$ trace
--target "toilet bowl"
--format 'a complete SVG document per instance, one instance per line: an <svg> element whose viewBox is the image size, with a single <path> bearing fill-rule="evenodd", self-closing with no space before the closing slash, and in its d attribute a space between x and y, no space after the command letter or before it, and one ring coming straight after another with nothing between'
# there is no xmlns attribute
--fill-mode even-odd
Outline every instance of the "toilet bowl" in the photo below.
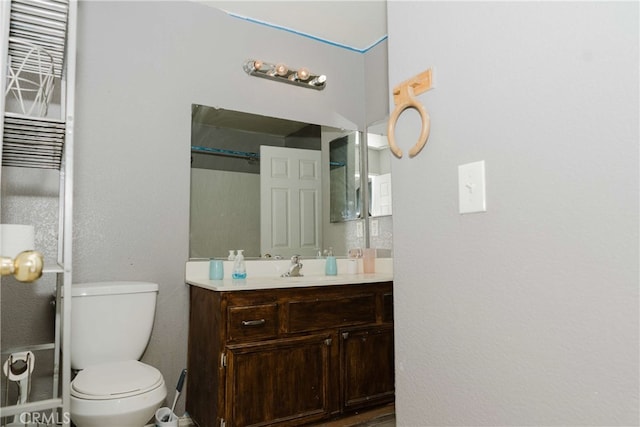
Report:
<svg viewBox="0 0 640 427"><path fill-rule="evenodd" d="M166 385L160 372L155 368L137 361L132 360L98 365L87 368L79 373L71 384L71 407L72 421L79 427L142 427L153 417L155 412L163 403L167 394Z"/></svg>
<svg viewBox="0 0 640 427"><path fill-rule="evenodd" d="M143 282L101 282L95 283L72 285L71 367L78 372L70 385L71 400L70 404L71 420L78 427L142 427L154 417L155 412L165 401L167 390L162 374L155 368L139 361L148 343L152 329L158 288L158 284Z"/></svg>

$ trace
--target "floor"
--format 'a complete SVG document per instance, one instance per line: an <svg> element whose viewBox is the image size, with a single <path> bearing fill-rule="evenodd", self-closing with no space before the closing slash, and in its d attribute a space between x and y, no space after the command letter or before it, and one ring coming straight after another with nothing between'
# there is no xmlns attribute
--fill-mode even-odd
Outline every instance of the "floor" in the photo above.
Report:
<svg viewBox="0 0 640 427"><path fill-rule="evenodd" d="M330 421L312 425L311 427L395 427L395 409L394 405L388 405L364 412L355 414L339 420ZM182 417L179 422L179 427L195 426L187 417Z"/></svg>
<svg viewBox="0 0 640 427"><path fill-rule="evenodd" d="M338 420L315 424L311 427L395 427L395 409L394 405L387 405L382 407L360 413Z"/></svg>

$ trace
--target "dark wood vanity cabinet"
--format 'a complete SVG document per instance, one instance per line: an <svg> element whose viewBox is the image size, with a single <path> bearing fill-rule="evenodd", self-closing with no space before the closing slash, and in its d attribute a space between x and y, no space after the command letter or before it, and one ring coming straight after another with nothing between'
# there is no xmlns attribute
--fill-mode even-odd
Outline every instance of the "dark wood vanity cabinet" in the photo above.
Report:
<svg viewBox="0 0 640 427"><path fill-rule="evenodd" d="M193 420L202 427L294 426L308 424L367 407L394 401L394 362L392 282L379 283L237 291L214 291L191 285L188 364L187 399L186 408Z"/></svg>
<svg viewBox="0 0 640 427"><path fill-rule="evenodd" d="M394 348L393 325L385 325L378 327L371 327L348 329L342 331L340 335L341 343L340 347L341 351L340 375L342 383L341 390L343 395L341 400L345 409L358 409L380 403L385 403L393 401L395 389L394 384Z"/></svg>

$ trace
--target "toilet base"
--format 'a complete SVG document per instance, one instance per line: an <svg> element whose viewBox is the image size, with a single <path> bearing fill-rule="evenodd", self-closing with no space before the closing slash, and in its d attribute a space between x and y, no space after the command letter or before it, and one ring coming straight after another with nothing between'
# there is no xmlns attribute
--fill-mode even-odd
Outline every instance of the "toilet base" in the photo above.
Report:
<svg viewBox="0 0 640 427"><path fill-rule="evenodd" d="M155 411L163 405L167 392L164 381L159 387L142 394L120 399L90 400L71 396L71 420L78 427L143 427L154 418Z"/></svg>

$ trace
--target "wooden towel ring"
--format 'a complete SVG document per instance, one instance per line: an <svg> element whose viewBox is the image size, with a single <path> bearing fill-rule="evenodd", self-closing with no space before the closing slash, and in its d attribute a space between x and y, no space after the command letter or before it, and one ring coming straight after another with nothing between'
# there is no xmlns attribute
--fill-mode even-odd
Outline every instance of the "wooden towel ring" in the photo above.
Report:
<svg viewBox="0 0 640 427"><path fill-rule="evenodd" d="M395 108L389 119L387 131L388 138L391 151L397 158L401 158L403 154L401 149L397 145L395 139L395 127L398 119L404 110L410 108L414 108L419 112L422 122L421 132L418 141L409 151L409 156L414 157L420 152L425 145L428 139L430 131L430 117L424 106L414 97L432 88L432 70L429 69L416 76L396 86L393 91Z"/></svg>

